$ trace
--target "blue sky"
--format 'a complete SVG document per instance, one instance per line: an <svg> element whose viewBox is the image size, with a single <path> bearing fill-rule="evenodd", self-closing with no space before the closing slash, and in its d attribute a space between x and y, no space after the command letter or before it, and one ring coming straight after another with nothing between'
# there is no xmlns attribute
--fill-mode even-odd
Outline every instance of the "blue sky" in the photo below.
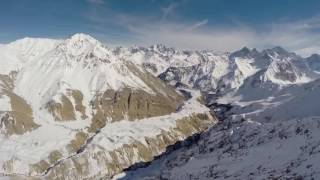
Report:
<svg viewBox="0 0 320 180"><path fill-rule="evenodd" d="M305 55L320 51L320 0L314 0L187 0L1 0L0 5L0 42L5 43L24 37L34 37L65 38L77 32L87 33L112 46L119 45L129 46L134 45L141 45L146 46L157 43L162 43L167 45L185 49L212 49L220 51L231 51L245 46L263 48L279 45L296 52Z"/></svg>

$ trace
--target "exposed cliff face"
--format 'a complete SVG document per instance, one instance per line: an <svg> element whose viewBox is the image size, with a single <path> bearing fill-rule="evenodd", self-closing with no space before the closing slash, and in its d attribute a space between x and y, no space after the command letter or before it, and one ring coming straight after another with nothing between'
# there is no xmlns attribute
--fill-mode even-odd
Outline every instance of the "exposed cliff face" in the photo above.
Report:
<svg viewBox="0 0 320 180"><path fill-rule="evenodd" d="M0 104L8 107L1 107L4 109L0 109L0 132L6 135L21 134L30 131L39 127L33 120L32 108L30 106L23 98L13 92L14 84L13 82L15 77L15 73L11 73L10 75L0 75L0 98L7 98L7 104Z"/></svg>
<svg viewBox="0 0 320 180"><path fill-rule="evenodd" d="M75 115L78 113L78 116L83 120L87 118L86 112L86 108L83 104L83 95L81 91L77 90L73 90L67 89L65 96L64 94L60 95L59 103L54 100L49 101L46 105L46 109L53 115L56 121L62 121L75 120L79 118Z"/></svg>
<svg viewBox="0 0 320 180"><path fill-rule="evenodd" d="M156 116L160 116L168 114L175 112L179 105L181 105L183 99L180 95L176 94L176 97L170 98L161 94L155 94L157 95L150 94L142 90L137 90L137 91L127 88L120 91L108 90L101 95L96 96L92 103L92 109L97 112L93 116L93 120L91 128L93 128L93 130L97 130L105 125L108 118L111 122L126 119L133 120L152 117ZM173 99L177 97L177 100Z"/></svg>

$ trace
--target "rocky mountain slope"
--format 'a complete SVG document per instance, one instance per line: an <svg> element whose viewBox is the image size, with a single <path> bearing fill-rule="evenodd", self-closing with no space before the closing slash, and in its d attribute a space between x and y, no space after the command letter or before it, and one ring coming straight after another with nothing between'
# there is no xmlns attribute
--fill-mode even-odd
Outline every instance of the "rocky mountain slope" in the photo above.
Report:
<svg viewBox="0 0 320 180"><path fill-rule="evenodd" d="M216 123L216 119L209 114L209 109L199 102L200 94L192 91L192 98L187 99L183 95L128 59L121 58L114 49L110 49L95 39L85 34L77 34L65 40L58 40L26 38L9 44L0 46L0 61L2 65L0 71L0 176L27 178L70 179L95 178L101 176L110 177L120 172L134 163L142 161L149 161L164 151L167 146L206 129Z"/></svg>
<svg viewBox="0 0 320 180"><path fill-rule="evenodd" d="M174 152L167 156L155 161L148 167L135 170L124 175L118 176L119 179L168 179L172 180L185 179L271 179L316 179L320 176L319 171L318 162L320 157L319 152L319 117L310 118L264 123L259 123L252 121L246 121L234 123L229 127L225 124L219 124L202 135L199 141L195 143L190 147L184 147Z"/></svg>

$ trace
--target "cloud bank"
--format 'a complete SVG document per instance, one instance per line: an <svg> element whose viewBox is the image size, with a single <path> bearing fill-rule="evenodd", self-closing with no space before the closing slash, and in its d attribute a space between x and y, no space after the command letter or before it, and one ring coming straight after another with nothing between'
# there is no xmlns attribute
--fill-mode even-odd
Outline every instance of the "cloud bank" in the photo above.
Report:
<svg viewBox="0 0 320 180"><path fill-rule="evenodd" d="M90 19L100 19L100 22L95 21L98 27L100 24L102 29L110 24L110 19L115 24L126 30L126 40L119 40L119 44L148 46L154 44L163 44L183 49L189 49L198 50L209 49L219 51L232 51L237 50L245 46L250 47L255 47L259 49L268 48L275 46L281 46L291 51L293 51L303 56L308 56L313 53L320 53L320 16L313 17L305 20L269 23L258 27L247 25L244 23L238 22L232 25L220 25L210 24L210 19L202 19L198 21L181 21L170 19L170 14L174 14L179 5L175 3L159 10L163 13L161 17L153 17L135 16L131 14L118 14L106 17L99 17L96 12L94 17ZM104 22L104 19L109 22Z"/></svg>

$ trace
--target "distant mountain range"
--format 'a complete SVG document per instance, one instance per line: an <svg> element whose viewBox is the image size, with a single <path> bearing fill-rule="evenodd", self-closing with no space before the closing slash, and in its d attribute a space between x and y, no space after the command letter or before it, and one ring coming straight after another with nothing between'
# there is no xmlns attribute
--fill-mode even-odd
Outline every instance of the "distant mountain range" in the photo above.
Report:
<svg viewBox="0 0 320 180"><path fill-rule="evenodd" d="M86 34L76 34L66 40L58 40L35 38L25 38L0 46L0 175L24 178L66 179L101 178L158 179L221 179L274 178L319 177L317 146L320 139L317 135L320 122L319 99L320 56L315 54L307 58L303 58L280 47L260 51L245 47L233 53L218 53L214 51L197 51L179 50L161 45L155 45L150 47L110 48ZM147 167L123 173L123 170L139 162L148 162L165 151L168 146L201 132L200 140L189 146L180 148L167 156L163 156Z"/></svg>

